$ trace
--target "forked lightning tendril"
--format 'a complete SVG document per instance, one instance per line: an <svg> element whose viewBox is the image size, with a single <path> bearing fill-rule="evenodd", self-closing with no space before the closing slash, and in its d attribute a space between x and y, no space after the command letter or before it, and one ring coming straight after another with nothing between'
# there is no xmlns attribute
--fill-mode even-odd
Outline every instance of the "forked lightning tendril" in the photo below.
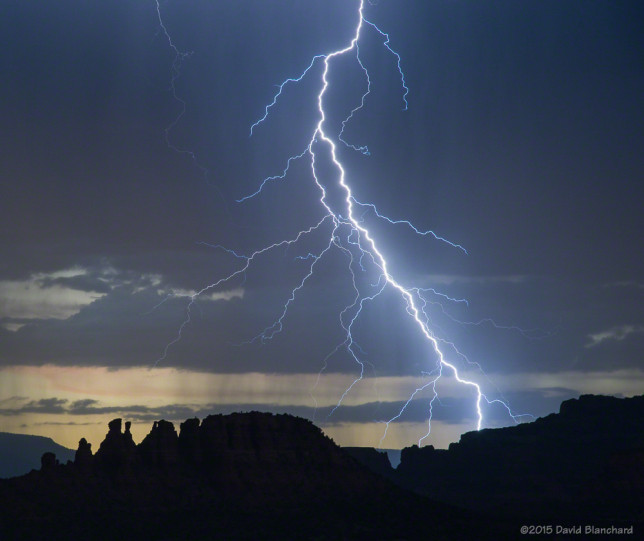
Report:
<svg viewBox="0 0 644 541"><path fill-rule="evenodd" d="M345 257L354 293L338 316L345 338L329 352L316 381L317 385L330 357L345 350L357 366L357 376L340 397L331 415L365 376L365 354L353 337L354 327L366 305L374 302L386 290L395 291L418 331L425 340L434 363L425 374L426 381L412 392L398 413L385 422L380 445L384 442L390 424L401 419L410 403L427 390L432 392L427 407L427 433L419 438L419 446L430 434L434 402L440 399L437 386L445 370L461 385L472 390L477 430L483 426L484 418L483 405L501 404L517 423L521 415L515 415L504 400L487 398L479 383L463 377L454 360L448 360L444 348L455 353L456 358L480 369L478 363L471 363L449 342L437 335L425 310L428 293L451 302L468 304L465 299L455 299L430 288L423 288L402 284L390 271L387 259L378 246L377 240L365 224L364 217L368 213L393 226L404 225L416 235L429 237L467 254L465 248L429 230L419 229L407 220L390 218L380 213L374 204L359 201L353 193L347 173L340 160L337 145L342 144L365 155L371 154L367 147L349 144L344 137L345 129L363 107L367 107L372 84L368 69L360 55L359 42L364 31L376 31L388 53L394 55L401 82L403 109L408 109L408 93L400 55L390 46L390 36L364 17L365 1L359 0L356 14L357 22L351 40L343 47L329 53L315 55L300 75L283 80L261 117L250 128L251 137L266 122L282 97L285 86L298 83L314 73L313 66L322 63L318 94L314 97L317 104L317 121L303 151L286 159L282 173L264 178L255 191L236 200L241 203L259 195L275 181L286 179L293 161L306 159L310 161L311 177L320 194L320 202L324 215L320 221L290 238L276 242L246 256L216 245L244 263L239 269L207 286L190 296L186 318L156 364L166 358L170 347L180 340L183 329L190 323L191 308L199 296L222 285L243 274L258 258L279 247L294 245L312 233L329 228L328 241L319 252L295 257L300 261L306 261L307 271L288 297L274 321L248 342L267 342L282 331L290 307L315 271L319 261L334 250ZM333 134L327 128L329 76L336 60L344 55L352 55L365 78L366 90L342 122L339 133ZM319 166L323 163L336 171L331 182L322 177ZM172 48L179 54L163 25L159 11L159 20ZM177 65L173 65L173 85ZM372 276L369 280L362 279L365 274Z"/></svg>

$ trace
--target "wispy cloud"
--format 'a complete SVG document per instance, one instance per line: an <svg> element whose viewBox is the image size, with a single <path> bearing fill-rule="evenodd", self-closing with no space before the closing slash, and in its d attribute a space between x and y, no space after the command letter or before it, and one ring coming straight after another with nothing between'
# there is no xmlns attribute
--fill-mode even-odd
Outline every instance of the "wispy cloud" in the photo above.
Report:
<svg viewBox="0 0 644 541"><path fill-rule="evenodd" d="M622 341L632 335L644 334L644 326L638 325L621 325L593 334L588 335L589 340L584 347L589 348L593 348L606 341Z"/></svg>
<svg viewBox="0 0 644 541"><path fill-rule="evenodd" d="M12 416L30 413L47 414L61 414L68 413L66 406L68 402L68 399L52 398L46 398L48 399L31 400L25 403L2 408L0 408L0 415ZM18 399L17 401L22 401Z"/></svg>
<svg viewBox="0 0 644 541"><path fill-rule="evenodd" d="M89 286L89 280L84 269L71 269L49 274L36 274L25 280L8 280L0 281L0 298L4 299L0 306L0 318L23 319L65 319L79 312L82 307L87 305L106 294L105 285L94 289ZM4 326L10 330L16 330L16 322L10 322ZM82 284L77 283L80 279Z"/></svg>
<svg viewBox="0 0 644 541"><path fill-rule="evenodd" d="M3 301L0 305L0 324L7 330L16 331L30 321L48 319L67 319L79 313L82 309L95 301L103 298L116 288L125 287L135 293L146 290L155 291L160 295L188 296L195 293L191 291L170 289L164 290L162 284L162 276L117 269L107 263L92 267L72 267L48 273L36 273L23 280L0 280L0 297ZM228 291L217 292L203 298L203 300L229 300L233 298L243 298L244 292L242 288Z"/></svg>
<svg viewBox="0 0 644 541"><path fill-rule="evenodd" d="M231 300L235 298L243 299L245 292L244 288L233 288L235 289L226 290L197 296L199 301L218 301L222 300L227 301ZM160 290L156 292L161 296L184 297L194 297L199 291L192 290L172 288L168 291Z"/></svg>

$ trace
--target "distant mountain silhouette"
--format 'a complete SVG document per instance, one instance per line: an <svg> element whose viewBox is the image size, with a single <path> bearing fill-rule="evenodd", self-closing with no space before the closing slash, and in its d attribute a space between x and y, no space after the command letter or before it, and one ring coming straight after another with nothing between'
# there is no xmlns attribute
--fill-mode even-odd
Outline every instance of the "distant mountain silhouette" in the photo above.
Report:
<svg viewBox="0 0 644 541"><path fill-rule="evenodd" d="M0 432L0 478L7 478L27 474L30 470L40 468L42 455L46 452L53 452L63 461L72 460L74 456L74 450L63 447L47 437Z"/></svg>
<svg viewBox="0 0 644 541"><path fill-rule="evenodd" d="M52 453L43 454L41 469L15 479L0 480L0 539L193 539L427 539L430 527L432 539L487 538L476 534L482 526L495 540L505 524L495 523L477 515L415 495L374 474L342 450L309 421L291 416L252 412L187 420L182 424L178 435L172 423L162 420L154 423L152 430L138 446L134 444L127 422L123 433L121 419L110 421L108 434L94 455L89 444L82 438L73 463L59 464Z"/></svg>

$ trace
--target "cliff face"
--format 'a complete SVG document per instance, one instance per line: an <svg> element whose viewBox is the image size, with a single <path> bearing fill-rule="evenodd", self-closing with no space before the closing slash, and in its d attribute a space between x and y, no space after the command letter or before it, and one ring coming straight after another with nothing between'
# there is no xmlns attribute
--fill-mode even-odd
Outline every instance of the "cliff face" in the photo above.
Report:
<svg viewBox="0 0 644 541"><path fill-rule="evenodd" d="M446 505L430 501L403 490L360 465L309 421L290 416L255 413L210 416L202 421L190 419L181 424L179 434L172 423L158 420L139 446L133 443L127 422L123 432L121 419L110 421L108 434L94 455L87 441L81 440L73 463L58 464L53 454L44 455L41 469L19 478L0 481L0 501L4 504L0 518L0 539L107 539L140 537L146 539L426 539L426 520L436 519L432 531L432 539L474 538L474 525L487 522ZM487 526L498 538L498 527Z"/></svg>
<svg viewBox="0 0 644 541"><path fill-rule="evenodd" d="M228 495L242 496L247 499L266 498L269 493L280 493L282 499L296 493L285 489L296 486L297 498L306 493L318 496L339 490L346 494L361 492L368 485L384 489L383 481L360 466L309 421L287 415L254 412L246 414L212 415L200 422L197 418L181 422L179 434L172 423L164 420L154 422L151 431L138 446L133 443L128 422L123 433L121 418L109 422L109 430L97 453L92 456L90 445L83 438L79 443L74 465L92 473L125 477L155 470L163 472L196 472L214 486L224 487Z"/></svg>
<svg viewBox="0 0 644 541"><path fill-rule="evenodd" d="M430 446L422 448L415 446L403 450L395 478L399 484L423 494L469 508L519 517L553 519L567 517L571 520L586 518L603 519L644 520L644 396L626 399L586 395L561 403L560 412L532 422L501 429L490 429L463 434L459 442L450 445L449 450L436 450Z"/></svg>
<svg viewBox="0 0 644 541"><path fill-rule="evenodd" d="M344 451L375 473L384 477L390 478L395 474L386 452L377 450L373 448L363 447L343 447Z"/></svg>
<svg viewBox="0 0 644 541"><path fill-rule="evenodd" d="M356 463L352 460L314 425L308 421L285 415L274 415L263 413L208 416L197 428L195 419L182 423L178 444L182 460L197 465L219 484L224 485L229 492L248 494L248 486L256 487L261 493L280 493L285 487L297 487L300 494L304 491L319 495L341 489L347 494L364 489L363 470L356 470ZM381 482L374 476L371 481ZM334 472L330 478L327 472Z"/></svg>

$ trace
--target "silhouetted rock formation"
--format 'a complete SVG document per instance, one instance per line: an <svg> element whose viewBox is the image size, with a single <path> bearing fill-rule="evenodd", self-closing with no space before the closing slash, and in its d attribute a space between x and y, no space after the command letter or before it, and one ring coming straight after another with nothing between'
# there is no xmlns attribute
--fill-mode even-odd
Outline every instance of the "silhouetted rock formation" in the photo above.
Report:
<svg viewBox="0 0 644 541"><path fill-rule="evenodd" d="M91 448L91 444L87 442L86 438L81 438L78 448L75 455L74 464L80 467L85 468L89 467L92 463L93 459Z"/></svg>
<svg viewBox="0 0 644 541"><path fill-rule="evenodd" d="M164 467L174 465L179 461L178 436L172 423L164 420L154 422L151 432L147 435L138 447L138 454L144 464Z"/></svg>
<svg viewBox="0 0 644 541"><path fill-rule="evenodd" d="M584 395L577 400L568 400L561 404L560 413L509 428L489 429L463 434L459 442L450 445L449 450L436 450L431 446L420 448L414 446L403 450L396 478L401 485L423 494L471 509L533 519L644 520L644 396L625 399L601 396Z"/></svg>
<svg viewBox="0 0 644 541"><path fill-rule="evenodd" d="M137 456L136 449L136 445L133 441L130 429L131 423L126 423L126 429L125 433L121 433L122 419L114 419L108 425L109 431L94 457L94 461L98 464L111 469L116 469L128 466L135 462Z"/></svg>
<svg viewBox="0 0 644 541"><path fill-rule="evenodd" d="M285 492L279 497L288 498L297 493L286 489L297 486L301 495L302 491L319 495L335 491L339 481L346 494L362 489L362 470L356 470L355 465L335 444L310 422L289 416L253 412L249 414L213 415L204 419L198 431L199 453L202 458L201 463L213 481L226 487L228 491L255 499L257 493L261 498L270 493ZM332 477L327 476L330 471L335 472Z"/></svg>
<svg viewBox="0 0 644 541"><path fill-rule="evenodd" d="M43 472L52 470L59 465L57 460L55 454L51 452L47 452L42 455L41 460L41 469Z"/></svg>
<svg viewBox="0 0 644 541"><path fill-rule="evenodd" d="M504 525L488 523L479 516L411 494L369 471L341 449L309 421L290 416L255 413L210 416L202 421L193 418L181 423L179 436L171 422L155 421L151 431L138 446L133 444L127 422L122 434L120 418L109 422L109 431L93 458L89 444L82 438L74 462L59 466L53 454L44 455L42 471L33 471L24 477L0 481L0 501L5 502L0 519L0 539L112 539L117 538L188 539L427 539L426 522L433 519L432 539L453 539L482 538L478 530L482 523L497 538Z"/></svg>
<svg viewBox="0 0 644 541"><path fill-rule="evenodd" d="M178 444L180 456L188 463L195 464L202 462L203 458L200 440L200 436L199 432L200 422L198 418L191 418L180 424L180 431Z"/></svg>
<svg viewBox="0 0 644 541"><path fill-rule="evenodd" d="M366 447L345 447L342 449L372 471L385 477L392 477L394 472L386 452L375 450L377 449Z"/></svg>
<svg viewBox="0 0 644 541"><path fill-rule="evenodd" d="M163 420L155 422L149 435L136 447L126 422L123 434L119 418L109 423L109 431L94 458L89 444L81 439L74 463L60 465L52 453L43 454L42 469L19 478L0 480L0 539L111 539L115 538L192 539L518 539L521 524L549 524L634 525L639 534L644 524L644 396L629 399L583 396L578 400L563 402L560 413L518 426L464 434L448 451L414 446L403 450L401 465L393 471L385 454L370 449L341 449L310 422L293 416L256 413L217 415L182 422L178 436L173 424ZM417 492L410 492L365 468L360 462Z"/></svg>

